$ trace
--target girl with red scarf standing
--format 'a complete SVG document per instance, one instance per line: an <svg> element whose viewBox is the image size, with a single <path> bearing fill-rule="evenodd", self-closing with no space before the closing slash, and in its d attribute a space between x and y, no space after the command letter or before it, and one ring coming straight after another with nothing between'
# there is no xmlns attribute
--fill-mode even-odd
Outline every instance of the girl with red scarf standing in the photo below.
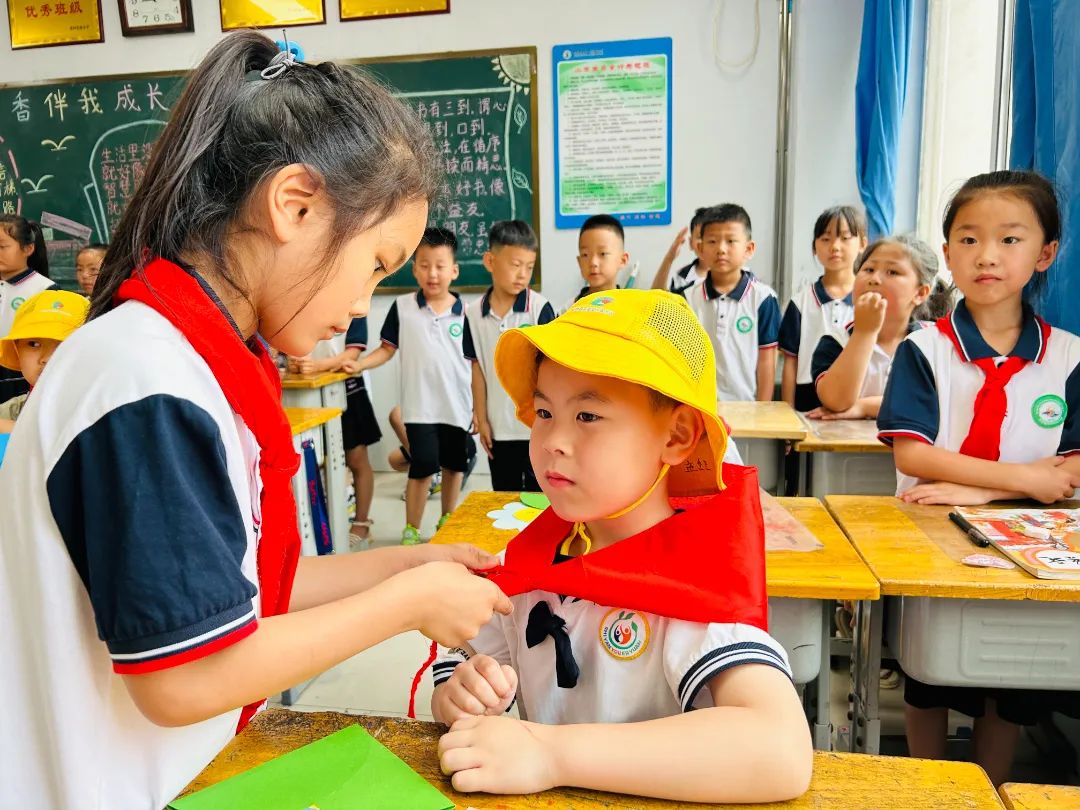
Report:
<svg viewBox="0 0 1080 810"><path fill-rule="evenodd" d="M290 355L303 355L365 313L374 287L405 262L419 241L438 179L437 157L420 124L382 86L352 68L300 63L259 34L241 33L224 38L194 72L151 156L144 178L117 228L94 292L90 322L55 354L12 437L0 480L7 504L0 555L0 681L11 699L4 735L20 742L0 763L0 803L5 806L158 808L168 803L217 753L265 699L396 633L416 629L450 647L462 643L509 603L495 585L468 572L493 562L473 548L428 546L377 550L360 555L301 559L289 480L299 464L280 402L278 375L264 343Z"/></svg>

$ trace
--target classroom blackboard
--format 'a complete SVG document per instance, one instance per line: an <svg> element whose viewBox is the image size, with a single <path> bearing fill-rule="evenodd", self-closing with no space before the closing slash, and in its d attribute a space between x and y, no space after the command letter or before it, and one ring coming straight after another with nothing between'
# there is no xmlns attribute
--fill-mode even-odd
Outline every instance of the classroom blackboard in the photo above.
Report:
<svg viewBox="0 0 1080 810"><path fill-rule="evenodd" d="M23 86L0 86L0 210L40 220L46 229L52 275L62 286L74 289L74 257L79 247L91 241L107 241L144 170L147 156L181 91L185 73L157 74L77 79ZM487 247L487 230L494 221L512 218L528 220L539 233L539 203L537 198L536 53L531 47L354 61L378 76L422 118L442 155L446 174L440 198L432 206L430 221L458 234L461 275L455 287L464 290L484 289L489 283L481 258ZM379 288L384 293L415 287L409 266ZM540 282L539 261L533 283Z"/></svg>

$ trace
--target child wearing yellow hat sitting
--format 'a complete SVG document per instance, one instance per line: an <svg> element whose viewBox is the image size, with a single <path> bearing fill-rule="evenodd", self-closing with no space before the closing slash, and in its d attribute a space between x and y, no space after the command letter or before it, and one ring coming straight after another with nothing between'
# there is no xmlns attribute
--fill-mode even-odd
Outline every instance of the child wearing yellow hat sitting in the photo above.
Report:
<svg viewBox="0 0 1080 810"><path fill-rule="evenodd" d="M89 306L88 300L82 296L68 291L44 291L26 300L16 312L10 332L0 339L0 366L20 372L33 388L56 348L85 320ZM23 393L0 404L0 433L10 433L29 395Z"/></svg>
<svg viewBox="0 0 1080 810"><path fill-rule="evenodd" d="M496 372L531 433L529 458L551 506L508 545L502 568L487 573L515 603L512 615L494 618L464 650L442 650L434 666L433 715L451 728L439 744L441 764L457 790L515 794L563 785L697 802L764 802L791 799L807 790L812 767L810 735L783 650L767 633L763 530L754 470L722 464L728 435L717 414L712 344L683 299L665 292L630 289L586 296L549 325L508 330L494 352ZM522 719L503 716L515 699Z"/></svg>

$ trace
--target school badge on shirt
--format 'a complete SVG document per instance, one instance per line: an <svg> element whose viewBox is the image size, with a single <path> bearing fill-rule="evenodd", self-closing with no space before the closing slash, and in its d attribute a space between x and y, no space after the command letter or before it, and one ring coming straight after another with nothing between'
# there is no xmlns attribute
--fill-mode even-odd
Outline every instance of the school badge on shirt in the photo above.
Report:
<svg viewBox="0 0 1080 810"><path fill-rule="evenodd" d="M647 620L643 614L631 610L613 609L604 616L600 623L599 637L601 645L608 654L619 660L631 660L640 656L648 646L650 635L650 628Z"/></svg>
<svg viewBox="0 0 1080 810"><path fill-rule="evenodd" d="M1031 416L1037 426L1048 429L1058 427L1065 421L1067 414L1067 405L1064 399L1059 396L1051 394L1047 394L1037 398L1033 403L1031 409Z"/></svg>

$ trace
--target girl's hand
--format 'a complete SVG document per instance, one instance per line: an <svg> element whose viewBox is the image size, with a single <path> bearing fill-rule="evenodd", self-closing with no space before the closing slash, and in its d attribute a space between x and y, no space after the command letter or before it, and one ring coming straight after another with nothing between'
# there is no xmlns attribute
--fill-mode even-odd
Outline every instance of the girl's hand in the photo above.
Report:
<svg viewBox="0 0 1080 810"><path fill-rule="evenodd" d="M842 420L860 420L870 418L870 414L866 412L864 404L861 400L856 400L855 404L850 408L844 411L837 412L831 411L823 406L814 409L806 413L808 418L825 421Z"/></svg>
<svg viewBox="0 0 1080 810"><path fill-rule="evenodd" d="M900 499L908 503L931 505L973 506L986 504L994 500L997 493L993 490L948 482L939 481L917 485L901 494Z"/></svg>
<svg viewBox="0 0 1080 810"><path fill-rule="evenodd" d="M489 459L493 459L493 433L490 423L486 418L478 419L474 418L474 422L481 446L487 455Z"/></svg>
<svg viewBox="0 0 1080 810"><path fill-rule="evenodd" d="M439 543L428 543L415 547L424 554L424 562L452 562L461 564L474 571L484 571L495 567L499 564L497 557L473 545L462 543L443 544Z"/></svg>
<svg viewBox="0 0 1080 810"><path fill-rule="evenodd" d="M439 742L439 757L443 774L452 775L452 787L461 792L483 792L501 794L525 794L544 791L558 785L558 767L554 745L550 741L553 728L504 716L475 716L456 721Z"/></svg>
<svg viewBox="0 0 1080 810"><path fill-rule="evenodd" d="M512 667L500 664L496 659L485 655L477 655L455 667L451 678L439 687L435 696L434 715L447 725L451 725L458 720L474 716L500 716L509 708L515 697L518 684L517 674Z"/></svg>
<svg viewBox="0 0 1080 810"><path fill-rule="evenodd" d="M289 357L287 363L287 369L289 373L297 374L301 373L300 371L299 362L300 358Z"/></svg>
<svg viewBox="0 0 1080 810"><path fill-rule="evenodd" d="M859 296L854 306L854 331L877 335L884 324L888 301L876 292L867 292Z"/></svg>
<svg viewBox="0 0 1080 810"><path fill-rule="evenodd" d="M1046 459L1021 466L1021 473L1018 489L1034 499L1046 504L1072 498L1076 487L1080 486L1080 474L1075 474L1060 466L1067 460L1063 457L1052 459Z"/></svg>
<svg viewBox="0 0 1080 810"><path fill-rule="evenodd" d="M412 614L409 624L427 637L448 648L458 647L476 637L482 627L489 622L495 612L508 616L513 610L512 604L498 586L484 578L473 574L463 564L448 562L431 562L407 570L386 580L385 584L406 589L405 604L409 606Z"/></svg>
<svg viewBox="0 0 1080 810"><path fill-rule="evenodd" d="M676 238L667 251L666 258L667 262L673 262L680 252L685 242L689 231L688 227L683 227L678 233Z"/></svg>
<svg viewBox="0 0 1080 810"><path fill-rule="evenodd" d="M297 358L295 360L297 372L303 375L309 375L319 373L318 362L309 356Z"/></svg>
<svg viewBox="0 0 1080 810"><path fill-rule="evenodd" d="M350 374L357 374L362 370L360 358L356 359L349 359L342 361L340 367L343 372Z"/></svg>

